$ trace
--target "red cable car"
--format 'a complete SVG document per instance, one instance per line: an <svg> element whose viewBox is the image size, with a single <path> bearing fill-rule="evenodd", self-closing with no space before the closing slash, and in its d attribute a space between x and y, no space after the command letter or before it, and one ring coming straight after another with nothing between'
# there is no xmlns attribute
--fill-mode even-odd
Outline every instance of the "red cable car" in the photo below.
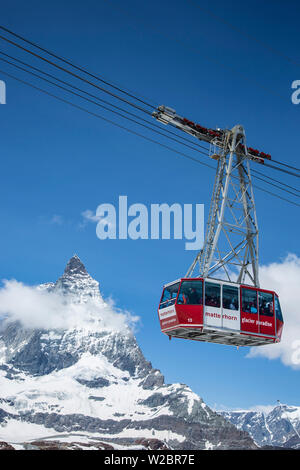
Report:
<svg viewBox="0 0 300 470"><path fill-rule="evenodd" d="M190 278L182 278L164 286L158 310L161 329L169 338L173 337L238 346L257 346L280 342L283 326L283 319L278 296L275 292L254 287L216 279Z"/></svg>

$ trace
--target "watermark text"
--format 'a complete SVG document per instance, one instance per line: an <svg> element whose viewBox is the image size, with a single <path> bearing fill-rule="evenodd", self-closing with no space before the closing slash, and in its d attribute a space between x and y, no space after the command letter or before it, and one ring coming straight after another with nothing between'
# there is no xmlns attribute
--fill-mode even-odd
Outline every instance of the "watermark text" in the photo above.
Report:
<svg viewBox="0 0 300 470"><path fill-rule="evenodd" d="M0 80L0 104L6 104L6 85L4 81Z"/></svg>
<svg viewBox="0 0 300 470"><path fill-rule="evenodd" d="M291 88L296 90L292 93L291 98L292 103L297 105L298 104L300 103L300 80L294 80L292 83Z"/></svg>
<svg viewBox="0 0 300 470"><path fill-rule="evenodd" d="M203 247L204 237L204 204L184 204L174 203L170 205L166 203L145 205L141 203L136 203L129 205L127 196L119 196L117 207L109 203L105 203L98 206L95 215L91 216L90 211L88 219L97 222L96 233L97 237L102 240L111 239L127 240L126 239L136 240L140 239L145 240L156 240L160 239L167 240L186 240L185 245L185 250L199 250Z"/></svg>

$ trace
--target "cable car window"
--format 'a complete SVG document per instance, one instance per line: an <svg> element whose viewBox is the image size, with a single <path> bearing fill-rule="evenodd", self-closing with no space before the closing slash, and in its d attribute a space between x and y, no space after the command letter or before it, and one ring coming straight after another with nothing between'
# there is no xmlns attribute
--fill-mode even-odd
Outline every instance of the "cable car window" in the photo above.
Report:
<svg viewBox="0 0 300 470"><path fill-rule="evenodd" d="M223 308L233 310L239 310L238 292L238 288L234 286L223 285Z"/></svg>
<svg viewBox="0 0 300 470"><path fill-rule="evenodd" d="M203 303L203 285L202 281L183 281L180 290L177 301L177 304L202 305Z"/></svg>
<svg viewBox="0 0 300 470"><path fill-rule="evenodd" d="M257 291L255 290L242 288L242 311L246 313L258 314L257 313Z"/></svg>
<svg viewBox="0 0 300 470"><path fill-rule="evenodd" d="M283 322L283 318L280 305L278 297L275 294L275 309L276 317L279 321Z"/></svg>
<svg viewBox="0 0 300 470"><path fill-rule="evenodd" d="M220 286L221 285L213 283L207 282L205 284L205 304L206 306L210 306L218 308L220 308Z"/></svg>
<svg viewBox="0 0 300 470"><path fill-rule="evenodd" d="M179 282L166 287L165 287L159 308L163 308L168 307L174 304L175 304L176 299L179 286Z"/></svg>
<svg viewBox="0 0 300 470"><path fill-rule="evenodd" d="M259 314L262 315L273 317L273 294L269 293L261 292L258 293L259 305Z"/></svg>

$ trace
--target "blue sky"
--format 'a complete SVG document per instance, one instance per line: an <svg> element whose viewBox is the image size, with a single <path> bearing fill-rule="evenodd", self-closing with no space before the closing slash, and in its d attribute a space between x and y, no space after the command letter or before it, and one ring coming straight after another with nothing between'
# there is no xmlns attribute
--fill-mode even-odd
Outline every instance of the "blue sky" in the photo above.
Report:
<svg viewBox="0 0 300 470"><path fill-rule="evenodd" d="M211 170L188 161L156 145L134 136L12 80L0 73L0 79L5 80L7 88L7 105L0 105L1 131L0 213L1 217L0 278L13 278L31 284L55 280L61 273L68 259L77 252L93 276L100 281L102 293L115 299L118 305L142 317L137 337L145 356L166 375L166 381L187 383L209 403L233 407L275 404L276 400L299 405L299 371L283 365L280 361L260 357L246 358L247 350L177 340L169 342L160 332L156 310L163 283L177 278L185 273L194 256L193 252L184 250L184 241L152 240L100 241L96 236L94 223L83 225L82 212L88 209L94 211L100 203L117 203L118 195L128 195L128 203L203 203L208 211L214 175ZM88 0L84 2L32 1L24 2L12 0L1 6L1 23L10 29L140 95L148 97L152 102L173 107L178 113L209 127L231 127L239 122L246 128L248 145L272 154L274 159L299 166L299 106L291 104L291 82L300 78L299 21L299 2L252 2L165 1L154 0L150 2L111 0ZM278 262L290 252L299 256L299 208L256 190L257 212L260 230L260 264ZM295 178L269 170L269 175L295 186ZM241 34L205 11L206 8L246 32ZM0 40L0 50L25 58ZM103 116L127 125L124 121L98 109ZM17 74L12 68L0 62L0 69ZM162 140L166 144L181 149L178 145Z"/></svg>

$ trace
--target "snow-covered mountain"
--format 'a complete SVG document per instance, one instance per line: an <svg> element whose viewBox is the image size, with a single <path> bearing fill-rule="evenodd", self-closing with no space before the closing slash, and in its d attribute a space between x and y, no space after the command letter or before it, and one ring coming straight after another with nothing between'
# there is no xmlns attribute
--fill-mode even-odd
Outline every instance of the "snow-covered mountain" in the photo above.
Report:
<svg viewBox="0 0 300 470"><path fill-rule="evenodd" d="M284 405L279 405L274 407L271 411L251 411L247 410L238 411L222 412L221 414L240 429L248 432L251 436L258 446L275 446L280 447L300 449L300 407Z"/></svg>
<svg viewBox="0 0 300 470"><path fill-rule="evenodd" d="M74 256L70 259L62 276L54 283L44 284L34 289L41 297L41 304L44 309L33 322L42 321L43 327L30 327L10 316L3 320L0 335L0 440L16 448L40 448L44 445L54 449L57 445L98 448L130 446L134 448L217 449L256 448L254 442L246 432L239 430L226 419L213 411L188 386L181 384L165 384L163 375L145 359L131 330L124 319L127 315L115 311L101 296L98 282L91 277L78 257ZM56 301L60 305L62 317L58 323L60 328L53 327L53 317L49 329L45 326ZM28 308L28 299L19 298L19 302Z"/></svg>

